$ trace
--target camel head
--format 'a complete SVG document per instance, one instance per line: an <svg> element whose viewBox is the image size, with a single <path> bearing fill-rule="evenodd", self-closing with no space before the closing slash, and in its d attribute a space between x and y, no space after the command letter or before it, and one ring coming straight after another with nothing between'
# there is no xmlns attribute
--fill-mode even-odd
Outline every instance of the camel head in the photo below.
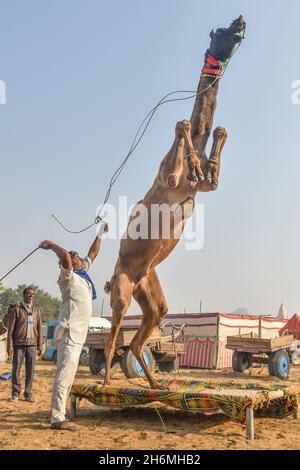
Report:
<svg viewBox="0 0 300 470"><path fill-rule="evenodd" d="M244 36L246 27L246 23L242 15L240 17L233 21L229 27L230 28L220 28L216 30L216 33L213 29L210 34L211 40L210 47L208 53L212 56L217 60L223 62L230 58L233 51L236 45L240 44Z"/></svg>

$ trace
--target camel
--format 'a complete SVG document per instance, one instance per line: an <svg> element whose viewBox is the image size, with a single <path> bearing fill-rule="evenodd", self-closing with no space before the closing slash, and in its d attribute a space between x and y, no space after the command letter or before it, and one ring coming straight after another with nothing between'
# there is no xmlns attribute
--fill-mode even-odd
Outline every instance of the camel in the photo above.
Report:
<svg viewBox="0 0 300 470"><path fill-rule="evenodd" d="M212 128L220 79L226 62L231 56L234 49L243 39L246 25L242 16L232 22L229 28L222 28L210 33L211 40L209 49L206 54L191 120L183 120L176 125L174 142L170 150L162 161L157 175L151 188L133 211L129 219L127 230L121 240L119 254L111 281L106 284L106 291L110 293L110 303L112 310L112 323L110 335L105 348L106 362L106 372L104 385L110 385L110 368L115 349L116 339L122 324L122 320L129 307L132 297L137 301L143 313L141 324L132 341L130 347L140 364L151 387L155 389L162 387L154 378L143 357L143 348L146 341L153 331L161 322L168 310L167 303L155 267L168 257L177 244L188 219L192 214L197 193L214 191L218 188L221 153L227 138L227 133L224 127L217 127L213 133L213 145L208 159L206 153L206 147ZM170 234L166 237L162 235L164 221L160 219L154 223L152 208L162 205L181 209L179 218L172 210L167 221ZM147 236L132 236L132 227L139 228L144 222ZM155 228L158 233L155 237L151 236L153 225L158 224Z"/></svg>

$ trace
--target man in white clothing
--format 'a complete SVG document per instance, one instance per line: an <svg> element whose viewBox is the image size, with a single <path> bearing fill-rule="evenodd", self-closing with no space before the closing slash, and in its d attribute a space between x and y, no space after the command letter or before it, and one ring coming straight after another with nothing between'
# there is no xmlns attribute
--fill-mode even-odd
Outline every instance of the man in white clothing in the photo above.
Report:
<svg viewBox="0 0 300 470"><path fill-rule="evenodd" d="M58 281L62 297L62 301L55 334L57 351L57 367L53 387L51 409L51 429L75 430L75 427L71 425L65 417L67 399L77 371L80 356L83 345L86 339L90 318L92 314L92 300L96 298L96 291L93 282L88 273L89 268L99 252L103 233L107 232L108 228L107 224L103 224L86 257L82 259L77 252L71 251L69 252L50 241L46 240L40 244L40 247L46 250L51 250L59 257L60 271L60 275Z"/></svg>

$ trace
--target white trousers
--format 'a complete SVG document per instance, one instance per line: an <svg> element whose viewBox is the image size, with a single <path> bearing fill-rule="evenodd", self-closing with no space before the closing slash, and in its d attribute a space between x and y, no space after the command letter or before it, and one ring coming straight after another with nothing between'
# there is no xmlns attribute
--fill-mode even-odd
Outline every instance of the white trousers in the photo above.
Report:
<svg viewBox="0 0 300 470"><path fill-rule="evenodd" d="M52 393L51 412L51 423L57 423L65 420L65 417L67 401L77 370L80 356L82 350L83 344L75 344L69 337L67 329L66 331L58 341L57 339L57 366Z"/></svg>

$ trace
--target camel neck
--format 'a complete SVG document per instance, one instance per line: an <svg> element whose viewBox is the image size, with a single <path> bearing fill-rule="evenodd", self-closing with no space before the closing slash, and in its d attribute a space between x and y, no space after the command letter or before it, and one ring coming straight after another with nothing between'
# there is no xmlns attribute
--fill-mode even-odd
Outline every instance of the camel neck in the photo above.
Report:
<svg viewBox="0 0 300 470"><path fill-rule="evenodd" d="M191 118L191 132L194 148L200 153L204 151L212 129L214 115L217 103L217 97L219 86L220 76L211 74L210 76L206 71L212 67L206 62L202 70L201 76L197 91L197 96Z"/></svg>

